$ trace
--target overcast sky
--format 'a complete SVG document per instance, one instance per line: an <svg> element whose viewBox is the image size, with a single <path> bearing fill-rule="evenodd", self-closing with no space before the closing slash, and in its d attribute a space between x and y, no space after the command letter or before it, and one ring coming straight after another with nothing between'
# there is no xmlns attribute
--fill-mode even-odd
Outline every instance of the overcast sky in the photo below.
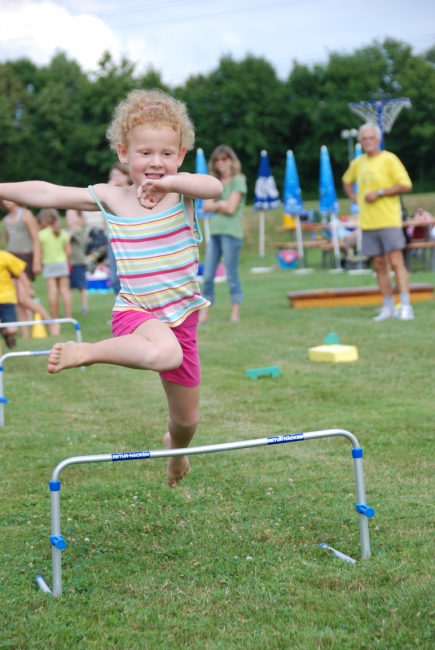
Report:
<svg viewBox="0 0 435 650"><path fill-rule="evenodd" d="M123 55L136 62L141 71L151 65L161 73L164 81L171 85L182 84L190 74L206 73L215 68L222 54L230 54L239 60L249 53L264 57L273 64L280 77L285 78L291 68L293 59L310 64L324 61L330 51L349 52L358 47L388 36L405 41L418 53L435 45L435 0L220 0L88 0L0 0L0 62L25 56L40 64L47 63L58 48L65 51L88 71L95 69L103 50L109 49L117 60Z"/></svg>

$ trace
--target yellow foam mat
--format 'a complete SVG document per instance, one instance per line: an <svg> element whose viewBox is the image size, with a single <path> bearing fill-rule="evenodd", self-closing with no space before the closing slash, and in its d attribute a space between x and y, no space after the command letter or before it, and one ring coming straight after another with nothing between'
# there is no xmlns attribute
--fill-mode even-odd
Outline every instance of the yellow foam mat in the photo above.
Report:
<svg viewBox="0 0 435 650"><path fill-rule="evenodd" d="M331 345L323 345L315 347L309 349L309 360L321 362L342 363L354 361L358 360L358 351L355 346L351 346L336 344Z"/></svg>

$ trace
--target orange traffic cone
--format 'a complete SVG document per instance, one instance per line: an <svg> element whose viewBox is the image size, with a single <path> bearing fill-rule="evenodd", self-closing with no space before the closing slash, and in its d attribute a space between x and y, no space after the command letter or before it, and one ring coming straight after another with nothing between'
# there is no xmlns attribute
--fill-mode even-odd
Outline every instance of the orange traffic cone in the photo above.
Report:
<svg viewBox="0 0 435 650"><path fill-rule="evenodd" d="M35 338L39 339L46 338L47 338L47 332L44 324L37 322L42 320L41 316L38 312L34 314L34 319L35 323L32 328L31 338Z"/></svg>

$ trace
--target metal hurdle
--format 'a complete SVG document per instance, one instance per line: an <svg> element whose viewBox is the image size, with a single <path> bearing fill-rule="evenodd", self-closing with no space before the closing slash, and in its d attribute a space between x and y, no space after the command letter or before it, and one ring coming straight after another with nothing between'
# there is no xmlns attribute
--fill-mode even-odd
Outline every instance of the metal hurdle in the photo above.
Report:
<svg viewBox="0 0 435 650"><path fill-rule="evenodd" d="M311 432L281 435L245 441L218 444L180 449L169 449L150 451L123 452L119 453L71 457L59 463L54 470L49 485L51 505L51 530L50 543L52 547L52 592L41 575L37 576L36 581L39 587L44 591L52 593L53 597L59 597L62 592L62 561L61 554L68 544L61 534L60 511L60 474L68 466L80 464L134 460L168 457L227 451L310 440L329 437L341 436L347 438L352 443L352 455L354 466L357 499L356 508L359 519L360 540L361 546L361 559L367 559L370 555L370 547L368 519L375 515L374 509L367 505L366 500L362 458L364 453L356 437L350 432L340 429L331 429ZM352 560L345 555L343 559Z"/></svg>
<svg viewBox="0 0 435 650"><path fill-rule="evenodd" d="M0 427L5 425L4 407L8 403L8 399L4 396L3 375L4 370L3 365L5 359L12 357L35 356L40 356L49 355L52 350L30 350L32 351L13 352L7 353L0 357ZM73 324L76 334L76 339L78 343L82 343L81 328L80 324L77 320L70 318L62 318L60 319L55 319L34 321L8 322L0 322L0 328L16 327L23 326L32 326L36 324L58 324L69 323ZM80 369L84 370L84 366Z"/></svg>

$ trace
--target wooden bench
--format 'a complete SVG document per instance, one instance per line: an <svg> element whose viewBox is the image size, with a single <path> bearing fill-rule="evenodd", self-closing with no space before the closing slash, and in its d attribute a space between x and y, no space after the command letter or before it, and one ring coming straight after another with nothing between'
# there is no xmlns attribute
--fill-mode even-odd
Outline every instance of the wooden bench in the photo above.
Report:
<svg viewBox="0 0 435 650"><path fill-rule="evenodd" d="M435 241L423 241L413 241L406 245L404 253L405 261L408 271L412 271L411 267L412 251L422 251L423 253L422 257L425 268L427 270L435 271ZM426 257L426 251L430 250L431 252L428 260Z"/></svg>
<svg viewBox="0 0 435 650"><path fill-rule="evenodd" d="M325 239L317 239L315 240L304 240L303 245L304 252L310 249L319 249L322 253L322 265L324 269L327 265L334 266L334 249L333 242ZM287 249L288 250L298 250L298 243L293 241L289 242L274 242L272 245L279 250ZM346 247L339 240L339 249L343 251Z"/></svg>
<svg viewBox="0 0 435 650"><path fill-rule="evenodd" d="M308 240L303 242L303 249L313 248L317 248L327 250L333 250L333 243L327 240ZM277 242L273 243L274 247L281 250L285 249L294 250L298 250L298 244L296 241L292 242Z"/></svg>
<svg viewBox="0 0 435 650"><path fill-rule="evenodd" d="M290 292L287 295L290 307L297 308L324 307L369 305L382 304L383 300L378 286L369 286L367 287L361 287L334 289L311 290ZM412 284L410 287L410 294L411 302L430 300L434 299L434 286L426 283ZM394 291L396 301L399 302L399 297L397 287Z"/></svg>

